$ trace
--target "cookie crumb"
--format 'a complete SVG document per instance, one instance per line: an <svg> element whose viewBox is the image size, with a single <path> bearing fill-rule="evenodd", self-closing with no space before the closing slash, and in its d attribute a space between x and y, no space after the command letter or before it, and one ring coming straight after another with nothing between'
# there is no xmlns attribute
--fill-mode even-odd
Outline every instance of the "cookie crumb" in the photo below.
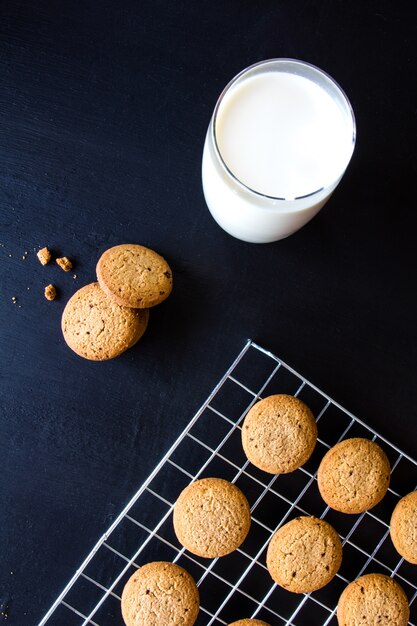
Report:
<svg viewBox="0 0 417 626"><path fill-rule="evenodd" d="M56 295L56 289L54 285L50 284L49 285L45 287L44 295L47 300L52 301L55 299Z"/></svg>
<svg viewBox="0 0 417 626"><path fill-rule="evenodd" d="M26 255L22 255L22 260L26 260Z"/></svg>
<svg viewBox="0 0 417 626"><path fill-rule="evenodd" d="M77 274L74 274L73 277L73 279L77 279Z"/></svg>
<svg viewBox="0 0 417 626"><path fill-rule="evenodd" d="M13 304L16 304L17 300L16 296L12 296L11 301L12 299Z"/></svg>
<svg viewBox="0 0 417 626"><path fill-rule="evenodd" d="M56 263L66 272L70 271L72 268L72 262L66 257L56 258Z"/></svg>
<svg viewBox="0 0 417 626"><path fill-rule="evenodd" d="M51 259L51 254L48 248L44 247L37 252L37 256L41 264L44 265L48 264Z"/></svg>

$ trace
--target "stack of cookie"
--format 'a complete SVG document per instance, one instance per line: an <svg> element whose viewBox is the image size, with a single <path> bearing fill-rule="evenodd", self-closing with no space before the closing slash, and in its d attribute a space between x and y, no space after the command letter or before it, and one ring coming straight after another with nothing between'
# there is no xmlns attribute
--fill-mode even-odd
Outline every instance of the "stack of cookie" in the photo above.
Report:
<svg viewBox="0 0 417 626"><path fill-rule="evenodd" d="M72 350L80 356L90 360L101 361L116 357L137 343L147 328L150 308L159 304L169 296L172 290L172 272L164 258L149 248L135 244L122 244L106 250L98 261L96 270L98 281L85 286L78 290L67 303L62 316L62 329L65 341Z"/></svg>

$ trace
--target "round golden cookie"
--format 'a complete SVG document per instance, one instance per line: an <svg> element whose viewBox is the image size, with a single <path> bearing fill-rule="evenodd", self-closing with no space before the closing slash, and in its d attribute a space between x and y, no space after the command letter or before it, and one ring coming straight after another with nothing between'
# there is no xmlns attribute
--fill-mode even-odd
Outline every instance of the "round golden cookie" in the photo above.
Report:
<svg viewBox="0 0 417 626"><path fill-rule="evenodd" d="M135 244L121 244L104 251L97 264L96 271L99 284L108 296L120 305L133 308L147 308L152 307L160 303L170 295L173 283L171 270L164 258L149 248Z"/></svg>
<svg viewBox="0 0 417 626"><path fill-rule="evenodd" d="M62 331L66 342L70 348L80 356L90 360L101 361L116 357L132 346L141 338L147 327L149 316L148 310L136 310L120 306L106 296L97 283L92 283L81 288L72 296L66 305L62 317Z"/></svg>
<svg viewBox="0 0 417 626"><path fill-rule="evenodd" d="M380 574L367 574L350 583L344 590L340 597L337 610L337 617L339 626L372 626L376 625L387 626L407 626L409 618L409 604L405 593L400 585L390 577Z"/></svg>
<svg viewBox="0 0 417 626"><path fill-rule="evenodd" d="M270 473L289 473L306 463L313 451L317 440L317 426L313 415L309 408L300 400L290 395L278 394L262 399L252 406L245 418L242 429L242 444L246 455L250 462L260 469Z"/></svg>
<svg viewBox="0 0 417 626"><path fill-rule="evenodd" d="M325 521L314 517L302 516L294 519L282 526L273 536L269 544L267 552L267 568L274 581L279 585L289 591L296 593L306 593L314 591L323 587L331 581L339 569L342 561L342 546L339 536L333 527Z"/></svg>
<svg viewBox="0 0 417 626"><path fill-rule="evenodd" d="M232 552L240 546L248 534L251 522L250 511L247 499L238 487L226 480L218 478L204 478L194 482L184 489L175 503L173 516L174 530L179 541L190 552L201 557L212 558L224 556Z"/></svg>
<svg viewBox="0 0 417 626"><path fill-rule="evenodd" d="M386 455L379 445L365 438L352 438L341 441L330 449L323 458L318 469L318 485L321 496L329 507L341 512L355 514L364 512L379 503L385 495L389 486L390 478L390 464Z"/></svg>
<svg viewBox="0 0 417 626"><path fill-rule="evenodd" d="M199 610L199 592L193 579L188 572L176 564L168 562L152 562L141 567L129 578L122 592L121 605L122 615L126 626L158 626L170 624L174 625L191 626L195 623Z"/></svg>
<svg viewBox="0 0 417 626"><path fill-rule="evenodd" d="M237 622L233 622L228 626L270 626L270 625L260 619L254 619L248 618L246 619L238 619Z"/></svg>
<svg viewBox="0 0 417 626"><path fill-rule="evenodd" d="M393 511L390 523L390 535L395 548L402 557L410 563L417 564L417 491L414 491L400 499Z"/></svg>

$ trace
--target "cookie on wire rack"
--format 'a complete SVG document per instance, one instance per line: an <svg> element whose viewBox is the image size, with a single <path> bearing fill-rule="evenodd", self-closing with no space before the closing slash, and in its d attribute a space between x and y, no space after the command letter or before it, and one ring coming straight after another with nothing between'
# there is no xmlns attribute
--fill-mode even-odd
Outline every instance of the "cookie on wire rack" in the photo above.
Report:
<svg viewBox="0 0 417 626"><path fill-rule="evenodd" d="M267 568L274 581L286 590L296 593L307 593L320 589L330 582L339 570L342 560L342 546L339 536L333 527L327 522L318 518L306 516L302 516L294 519L280 527L273 536L269 544L267 552Z"/></svg>
<svg viewBox="0 0 417 626"><path fill-rule="evenodd" d="M130 578L125 585L122 593L121 604L122 615L126 626L159 626L171 624L180 624L184 626L193 626L199 613L199 594L198 589L191 575L184 569L176 564L168 562L153 562L142 566Z"/></svg>
<svg viewBox="0 0 417 626"><path fill-rule="evenodd" d="M245 454L251 463L260 469L273 474L289 473L304 465L310 457L315 447L317 440L317 426L313 415L308 406L296 397L284 394L277 394L265 398L254 404L246 415L242 428L242 443Z"/></svg>
<svg viewBox="0 0 417 626"><path fill-rule="evenodd" d="M250 509L247 499L238 487L226 480L218 478L203 478L192 483L182 491L175 504L173 518L174 530L179 541L187 550L200 557L211 558L224 556L234 551L242 544L248 533L251 524Z"/></svg>
<svg viewBox="0 0 417 626"><path fill-rule="evenodd" d="M337 617L339 626L372 626L376 625L391 626L407 626L410 613L408 599L402 587L394 580L388 576L381 574L371 573L362 576L348 585L340 596L337 609Z"/></svg>
<svg viewBox="0 0 417 626"><path fill-rule="evenodd" d="M390 481L390 463L385 453L379 445L372 441L364 438L350 438L340 442L328 450L320 463L318 471L318 488L323 499L329 507L343 513L358 514L370 509L379 503L385 495L388 489Z"/></svg>
<svg viewBox="0 0 417 626"><path fill-rule="evenodd" d="M391 517L390 526L390 531L391 539L398 553L408 562L412 564L417 564L417 491L413 491L400 499L395 507Z"/></svg>

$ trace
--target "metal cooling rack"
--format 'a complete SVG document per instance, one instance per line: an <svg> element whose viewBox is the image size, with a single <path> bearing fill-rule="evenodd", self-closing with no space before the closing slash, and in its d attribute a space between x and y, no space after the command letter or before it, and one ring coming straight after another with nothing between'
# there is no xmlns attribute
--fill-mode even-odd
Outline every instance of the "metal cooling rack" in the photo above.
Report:
<svg viewBox="0 0 417 626"><path fill-rule="evenodd" d="M197 625L227 624L242 617L257 617L274 626L337 626L335 612L338 599L346 584L364 573L378 572L393 576L401 584L409 599L411 607L410 626L417 626L417 568L400 559L389 538L389 522L392 510L399 498L417 487L417 463L334 401L277 357L249 340L246 345L181 435L96 545L39 624L51 626L123 626L120 610L120 597L124 585L137 566L153 560L169 560L179 563L191 573L198 584L202 603ZM179 545L173 532L171 512L176 498L184 487L197 478L207 476L223 477L237 484L248 498L252 513L252 527L242 547L227 557L210 560L197 558ZM240 440L240 425L248 409L260 398L274 393L287 393L297 396L310 406L318 422L319 440L312 457L304 467L290 474L271 476L255 468L245 459ZM344 547L343 563L337 576L324 588L311 594L292 594L273 584L265 565L266 548L273 533L286 521L300 514L316 515L329 521L340 534ZM326 507L317 490L316 471L321 458L328 448L345 437L364 436L380 443L390 459L392 470L391 487L381 503L370 511L359 515L343 515Z"/></svg>

